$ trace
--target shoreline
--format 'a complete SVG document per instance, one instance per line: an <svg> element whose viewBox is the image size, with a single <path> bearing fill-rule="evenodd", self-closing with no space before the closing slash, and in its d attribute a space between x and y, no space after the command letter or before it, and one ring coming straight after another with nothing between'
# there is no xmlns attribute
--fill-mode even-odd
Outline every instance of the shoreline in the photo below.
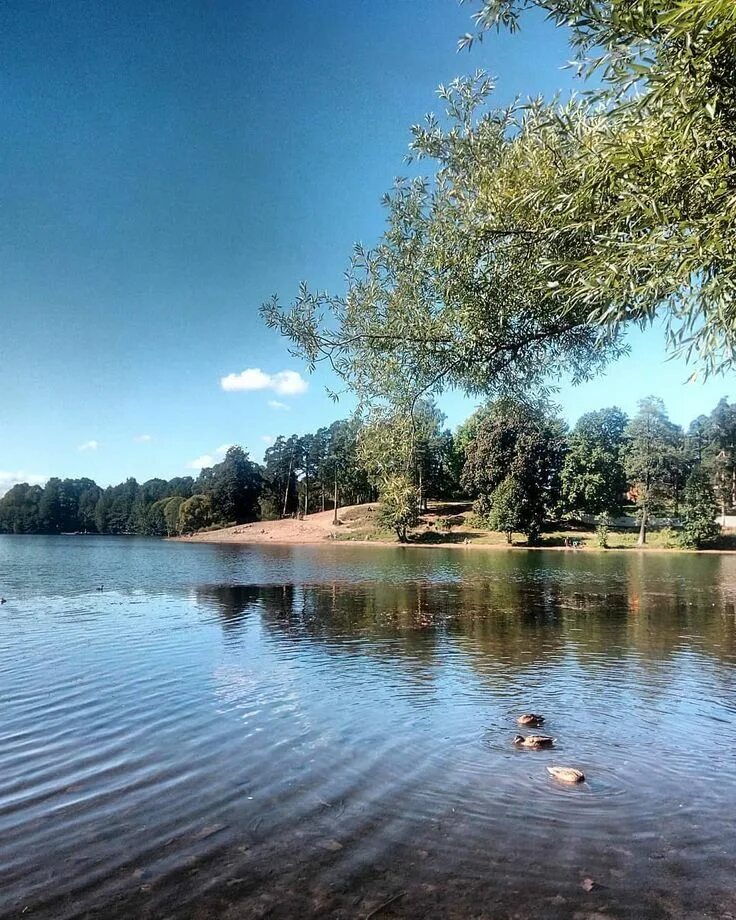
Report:
<svg viewBox="0 0 736 920"><path fill-rule="evenodd" d="M331 522L332 511L315 514L303 521L288 519L273 521L263 521L196 533L190 536L166 537L167 541L174 543L206 543L210 545L222 544L229 546L366 546L400 549L443 549L502 552L604 553L673 554L731 556L736 555L736 549L688 549L684 547L646 546L613 546L606 548L599 546L530 546L525 543L509 544L504 542L492 543L470 537L467 542L456 540L419 540L400 543L396 540L383 538L369 539L359 537L351 538L343 527L349 527L349 521L335 527ZM324 520L330 518L329 524Z"/></svg>
<svg viewBox="0 0 736 920"><path fill-rule="evenodd" d="M181 536L164 538L167 542L191 543L203 543L209 545L248 546L350 546L391 548L400 549L425 549L429 550L442 549L505 552L556 552L609 554L614 553L713 555L736 555L736 550L720 549L696 549L673 547L634 546L630 547L610 547L606 548L593 546L575 548L560 546L530 546L522 544L508 546L501 544L474 542L466 543L452 542L442 543L412 542L402 543L388 540L326 539L283 540L273 539L266 540L207 539L205 534L192 537Z"/></svg>

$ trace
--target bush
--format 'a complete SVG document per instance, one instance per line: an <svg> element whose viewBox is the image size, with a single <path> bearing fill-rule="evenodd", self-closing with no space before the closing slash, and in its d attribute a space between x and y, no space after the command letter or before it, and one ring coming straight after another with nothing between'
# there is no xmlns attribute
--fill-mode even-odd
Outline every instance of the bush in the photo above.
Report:
<svg viewBox="0 0 736 920"><path fill-rule="evenodd" d="M610 531L611 518L605 513L598 516L597 520L596 535L596 540L599 547L604 548L608 548L608 539Z"/></svg>
<svg viewBox="0 0 736 920"><path fill-rule="evenodd" d="M671 527L663 527L658 531L659 535L659 542L662 547L668 549L675 548L681 545L681 537L675 529Z"/></svg>
<svg viewBox="0 0 736 920"><path fill-rule="evenodd" d="M195 494L180 505L178 520L178 529L180 533L195 532L215 524L215 511L210 496L202 494Z"/></svg>
<svg viewBox="0 0 736 920"><path fill-rule="evenodd" d="M488 517L481 515L476 512L472 512L467 519L467 525L474 529L491 530Z"/></svg>

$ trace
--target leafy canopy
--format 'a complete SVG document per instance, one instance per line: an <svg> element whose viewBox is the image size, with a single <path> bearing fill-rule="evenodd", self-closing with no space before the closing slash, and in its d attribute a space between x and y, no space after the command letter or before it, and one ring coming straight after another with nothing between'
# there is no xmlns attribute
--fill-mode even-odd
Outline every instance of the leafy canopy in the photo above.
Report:
<svg viewBox="0 0 736 920"><path fill-rule="evenodd" d="M640 543L645 543L647 519L653 505L664 501L672 491L671 469L678 456L682 440L681 428L670 421L663 401L659 397L650 396L640 401L637 414L630 422L626 430L625 468L635 494L641 517Z"/></svg>
<svg viewBox="0 0 736 920"><path fill-rule="evenodd" d="M628 417L619 409L614 407L584 414L579 420L569 440L569 448L565 457L561 475L563 499L566 507L573 511L597 515L606 512L617 512L620 508L626 488L626 476L623 464L624 433Z"/></svg>
<svg viewBox="0 0 736 920"><path fill-rule="evenodd" d="M568 29L580 72L602 78L600 87L567 104L531 102L521 117L509 169L502 167L488 186L487 194L498 201L505 197L517 231L541 236L550 248L540 268L548 289L557 292L560 315L588 311L591 320L611 329L628 321L646 322L662 314L673 351L696 357L706 373L733 366L736 356L736 3L726 0L483 0L475 14L477 34L464 36L460 44L466 48L492 28L519 29L525 11L538 7L557 25Z"/></svg>
<svg viewBox="0 0 736 920"><path fill-rule="evenodd" d="M447 109L447 125L430 115L424 125L413 127L412 157L432 163L430 178L400 179L386 199L387 230L372 250L356 245L343 295L331 295L302 285L292 306L283 309L276 296L261 308L266 322L292 340L294 353L306 359L311 367L325 360L365 406L390 406L411 414L420 400L450 386L478 395L522 395L531 387L543 388L550 368L562 370L576 380L587 379L622 349L615 329L599 329L588 322L588 305L571 306L562 316L555 294L548 290L539 266L565 245L518 231L509 221L507 200L487 193L498 170L513 154L518 126L517 113L484 109L494 85L481 73L439 90Z"/></svg>
<svg viewBox="0 0 736 920"><path fill-rule="evenodd" d="M461 481L464 488L470 493L478 496L474 508L479 515L488 519L491 525L508 533L516 529L526 535L531 543L539 536L545 519L558 505L560 493L560 474L565 446L565 424L550 414L549 406L543 404L532 406L517 400L504 399L493 403L479 426L474 439L466 448L466 459Z"/></svg>

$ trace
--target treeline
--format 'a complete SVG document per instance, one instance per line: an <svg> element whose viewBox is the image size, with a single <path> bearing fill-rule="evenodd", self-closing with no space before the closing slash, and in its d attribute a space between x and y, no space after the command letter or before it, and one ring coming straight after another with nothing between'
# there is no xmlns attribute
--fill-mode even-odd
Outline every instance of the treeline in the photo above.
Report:
<svg viewBox="0 0 736 920"><path fill-rule="evenodd" d="M663 400L650 396L640 402L637 414L632 419L615 406L583 415L571 431L549 402L533 403L512 399L498 399L479 409L452 434L441 429L440 418L432 404L421 403L410 421L400 414L367 424L361 435L361 455L381 494L380 520L404 542L426 504L426 498L455 496L473 500L477 525L505 533L510 543L514 532L524 534L534 544L547 524L564 520L597 522L603 546L613 517L624 511L636 514L639 524L639 542L644 544L652 516L673 518L683 544L699 548L713 542L721 531L715 517L736 508L736 405L723 398L709 415L698 416L686 430L670 421Z"/></svg>
<svg viewBox="0 0 736 920"><path fill-rule="evenodd" d="M44 487L24 483L13 486L0 500L0 532L22 534L89 533L110 534L173 535L222 522L253 519L259 512L258 502L261 490L261 471L240 447L231 447L222 462L211 468L204 469L196 479L188 476L167 480L155 478L139 484L134 478L103 489L90 479L67 479L51 478Z"/></svg>
<svg viewBox="0 0 736 920"><path fill-rule="evenodd" d="M682 543L695 547L706 546L716 538L720 530L715 517L736 508L736 405L723 398L710 415L697 417L686 430L670 421L663 400L652 396L640 401L637 414L631 420L617 407L584 414L570 433L563 421L545 408L512 401L499 401L477 412L461 429L466 445L461 485L475 500L475 513L493 529L505 532L510 542L512 532L523 532L532 543L538 538L546 521L595 515L604 534L612 516L620 513L625 506L636 511L640 528L639 543L645 543L648 524L654 514L673 517L682 528Z"/></svg>
<svg viewBox="0 0 736 920"><path fill-rule="evenodd" d="M532 543L549 521L595 515L605 529L607 518L632 505L638 509L641 543L654 513L680 519L687 544L705 546L719 533L715 518L736 508L736 405L723 398L709 415L698 416L686 430L670 421L663 401L652 396L640 402L638 413L631 420L615 406L583 415L572 430L546 405L532 405L516 400L498 400L480 408L453 433L444 427L445 417L430 400L418 403L410 421L405 416L342 420L303 436L280 436L265 453L263 465L253 462L239 446L230 447L221 463L202 470L197 478L152 479L140 484L134 479L103 489L89 479L50 479L45 487L17 484L0 501L0 531L7 533L67 533L174 535L216 526L322 511L381 498L381 519L404 540L430 498L473 500L477 521L497 531L524 533Z"/></svg>
<svg viewBox="0 0 736 920"><path fill-rule="evenodd" d="M0 532L22 534L84 533L171 536L212 527L289 515L305 511L324 510L338 503L358 503L377 497L358 459L358 422L338 421L312 434L278 438L266 452L263 465L253 462L240 446L229 447L222 462L202 470L198 477L185 476L167 480L155 478L139 484L133 477L118 485L102 488L90 479L50 479L44 487L24 483L13 486L0 500Z"/></svg>

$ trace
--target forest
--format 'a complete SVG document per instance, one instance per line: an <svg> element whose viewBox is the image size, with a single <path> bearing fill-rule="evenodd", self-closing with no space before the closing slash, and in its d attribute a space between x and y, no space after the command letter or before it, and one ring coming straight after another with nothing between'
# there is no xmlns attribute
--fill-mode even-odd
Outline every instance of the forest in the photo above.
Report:
<svg viewBox="0 0 736 920"><path fill-rule="evenodd" d="M666 517L680 529L683 544L700 548L714 542L720 530L716 517L736 509L736 403L723 398L710 414L694 419L686 430L670 421L663 400L648 396L631 419L615 406L582 415L571 431L549 402L536 404L508 398L494 400L479 408L453 432L446 428L443 413L428 399L417 406L410 432L403 416L337 421L308 435L279 436L258 465L240 446L230 447L221 463L202 470L198 477L155 478L139 484L134 478L104 489L89 479L50 479L45 486L17 484L0 499L0 532L19 534L95 533L170 536L256 520L301 515L379 499L381 520L404 542L430 499L456 499L471 502L479 525L508 534L521 533L533 544L547 527L559 521L594 521L602 531L624 508L637 514L642 544L652 517Z"/></svg>

